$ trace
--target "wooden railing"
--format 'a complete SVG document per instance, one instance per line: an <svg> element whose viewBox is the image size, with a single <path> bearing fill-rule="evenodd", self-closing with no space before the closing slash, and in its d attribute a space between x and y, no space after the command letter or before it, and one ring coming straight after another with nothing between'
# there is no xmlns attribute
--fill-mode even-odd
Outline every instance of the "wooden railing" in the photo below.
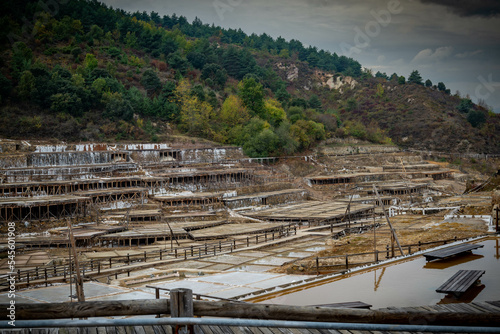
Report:
<svg viewBox="0 0 500 334"><path fill-rule="evenodd" d="M193 300L191 290L185 289L174 289L170 294L170 300L166 299L127 300L117 301L95 301L68 303L15 303L16 320L28 320L126 316L149 315L170 315L174 317L215 317L255 319L355 323L408 324L431 325L476 326L497 326L500 312L482 313L452 312L409 312L402 310L392 310L388 311L380 310L355 309L265 304L237 303L225 301L205 301ZM0 303L0 318L8 319L10 303Z"/></svg>
<svg viewBox="0 0 500 334"><path fill-rule="evenodd" d="M102 273L105 269L119 268L128 266L135 263L172 259L204 258L214 256L220 253L233 252L234 250L261 244L280 239L297 234L296 226L286 225L281 230L265 232L249 237L206 243L201 245L149 251L145 251L141 254L137 254L120 256L114 256L103 259L99 259L79 262L80 271L83 276L91 277L108 276L114 274L107 271L106 274ZM51 279L59 277L63 280L68 279L75 271L75 265L58 265L54 264L46 266L40 266L33 269L29 269L23 270L19 269L16 273L16 283L27 287L35 283L48 285ZM0 291L8 289L8 282L0 282ZM121 270L129 275L132 270ZM118 271L114 273L116 279Z"/></svg>
<svg viewBox="0 0 500 334"><path fill-rule="evenodd" d="M331 271L337 269L343 269L347 270L354 267L377 263L382 259L389 259L394 257L394 253L390 246L386 244L386 251L378 251L359 253L347 254L324 257L315 257L315 264L316 272L318 275L323 271ZM414 243L414 244L401 245L402 249L406 250L405 254L410 255L417 251L430 248L428 246L444 244L457 241L468 240L469 238L458 239L456 236L455 238L435 241ZM373 255L374 259L371 261L360 261L356 262L351 258L368 255ZM333 259L342 259L342 263L328 264L324 262Z"/></svg>

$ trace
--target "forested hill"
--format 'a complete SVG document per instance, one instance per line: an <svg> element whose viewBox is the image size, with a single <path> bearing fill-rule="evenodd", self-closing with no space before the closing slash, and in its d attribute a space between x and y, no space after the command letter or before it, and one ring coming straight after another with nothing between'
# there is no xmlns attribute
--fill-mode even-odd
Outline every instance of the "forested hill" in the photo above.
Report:
<svg viewBox="0 0 500 334"><path fill-rule="evenodd" d="M69 141L138 140L163 140L176 133L205 138L223 144L241 145L250 156L290 154L313 147L318 142L328 138L352 136L378 143L395 143L405 147L489 153L500 153L500 118L483 106L474 105L470 99L450 92L442 82L434 85L414 71L407 77L398 74L372 73L350 58L303 45L300 41L245 33L241 30L225 29L173 14L161 17L155 12L130 13L109 7L96 1L15 1L7 0L0 3L0 120L0 138L58 139Z"/></svg>

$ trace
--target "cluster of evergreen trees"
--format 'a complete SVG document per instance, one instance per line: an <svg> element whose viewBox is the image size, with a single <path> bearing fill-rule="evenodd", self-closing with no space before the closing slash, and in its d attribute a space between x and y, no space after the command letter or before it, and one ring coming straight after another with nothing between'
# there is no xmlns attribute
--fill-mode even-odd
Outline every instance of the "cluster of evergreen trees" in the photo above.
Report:
<svg viewBox="0 0 500 334"><path fill-rule="evenodd" d="M115 139L134 138L140 132L156 137L157 132L151 124L156 120L166 120L178 125L179 129L190 135L204 137L224 143L241 145L250 156L266 156L270 154L289 154L308 147L318 140L325 138L326 129L335 129L338 122L336 116L324 114L320 101L316 95L308 101L301 99L292 99L286 88L286 84L269 65L260 67L250 50L274 56L291 57L311 62L316 66L331 70L342 70L354 75L359 75L361 66L356 61L312 48L305 48L297 41L286 42L280 38L274 40L265 34L248 36L240 31L205 25L198 18L192 23L176 15L160 17L155 13L128 13L110 8L96 1L77 0L59 6L56 13L45 12L38 1L5 2L0 26L10 26L0 34L3 48L8 51L2 61L9 65L0 73L2 114L17 113L11 106L21 104L34 112L19 112L19 117L5 122L2 129L8 133L10 128L23 127L16 135L64 136L73 135L72 139L96 139L94 134L101 132L100 137L115 133ZM22 17L33 17L32 25L26 25ZM140 85L128 84L139 77ZM109 132L111 121L118 130ZM68 128L53 130L62 124ZM101 122L108 127L95 125Z"/></svg>

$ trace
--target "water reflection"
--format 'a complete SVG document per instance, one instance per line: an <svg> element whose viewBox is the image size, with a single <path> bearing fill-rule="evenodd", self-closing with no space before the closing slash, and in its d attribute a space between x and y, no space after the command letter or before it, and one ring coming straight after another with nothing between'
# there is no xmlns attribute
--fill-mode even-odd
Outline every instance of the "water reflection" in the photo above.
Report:
<svg viewBox="0 0 500 334"><path fill-rule="evenodd" d="M434 305L440 302L448 302L436 289L460 269L486 271L481 280L483 287L474 288L467 297L463 297L459 302L470 301L489 301L500 300L500 262L500 242L496 239L490 239L479 242L485 246L476 250L474 254L447 260L440 264L426 262L424 256L419 256L367 270L356 272L303 286L281 291L272 295L257 297L251 301L275 304L302 305L327 304L350 301L361 301L373 305L373 308Z"/></svg>
<svg viewBox="0 0 500 334"><path fill-rule="evenodd" d="M377 290L379 287L383 276L385 272L386 268L384 267L381 272L381 273L377 280L377 270L374 271L375 278L374 281L374 291L378 291Z"/></svg>
<svg viewBox="0 0 500 334"><path fill-rule="evenodd" d="M473 301L485 288L485 284L480 284L470 288L458 298L450 294L447 294L444 298L440 300L437 304L441 304L462 303L469 303Z"/></svg>
<svg viewBox="0 0 500 334"><path fill-rule="evenodd" d="M455 257L451 258L437 261L427 262L423 268L426 269L446 269L457 265L466 263L468 262L477 260L484 257L483 255L475 254L468 254L463 256Z"/></svg>

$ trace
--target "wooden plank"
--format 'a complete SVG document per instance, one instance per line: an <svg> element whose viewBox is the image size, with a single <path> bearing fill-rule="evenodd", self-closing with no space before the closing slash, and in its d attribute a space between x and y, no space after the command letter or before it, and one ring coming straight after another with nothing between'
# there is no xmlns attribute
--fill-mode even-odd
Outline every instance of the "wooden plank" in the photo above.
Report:
<svg viewBox="0 0 500 334"><path fill-rule="evenodd" d="M372 305L359 301L354 301L352 302L348 302L336 303L328 304L310 305L313 306L323 307L342 308L364 308L368 309L372 307Z"/></svg>
<svg viewBox="0 0 500 334"><path fill-rule="evenodd" d="M213 333L214 334L224 334L220 328L219 326L212 325L210 326L209 327Z"/></svg>
<svg viewBox="0 0 500 334"><path fill-rule="evenodd" d="M144 330L143 326L134 326L134 330L136 334L146 334L145 330Z"/></svg>
<svg viewBox="0 0 500 334"><path fill-rule="evenodd" d="M436 292L445 293L451 293L455 295L460 295L470 288L485 272L484 270L460 270L439 287L436 290Z"/></svg>
<svg viewBox="0 0 500 334"><path fill-rule="evenodd" d="M265 327L261 327L259 328L263 334L273 334L273 333L269 328Z"/></svg>
<svg viewBox="0 0 500 334"><path fill-rule="evenodd" d="M117 332L117 334L126 334L126 331L124 327L122 326L118 326L120 327L115 327Z"/></svg>
<svg viewBox="0 0 500 334"><path fill-rule="evenodd" d="M107 334L107 332L106 327L98 327L96 328L97 334Z"/></svg>
<svg viewBox="0 0 500 334"><path fill-rule="evenodd" d="M214 334L210 327L211 326L205 325L203 325L199 327L202 329L202 330L204 334Z"/></svg>
<svg viewBox="0 0 500 334"><path fill-rule="evenodd" d="M423 254L427 261L430 261L438 259L443 259L448 257L455 256L468 252L478 248L484 247L484 245L476 245L466 243L457 245L437 250L429 252Z"/></svg>
<svg viewBox="0 0 500 334"><path fill-rule="evenodd" d="M256 334L263 334L262 330L260 329L262 328L250 326L245 328L251 332L249 333Z"/></svg>
<svg viewBox="0 0 500 334"><path fill-rule="evenodd" d="M495 306L500 308L500 301L487 301L487 303L488 303Z"/></svg>
<svg viewBox="0 0 500 334"><path fill-rule="evenodd" d="M222 332L224 334L233 334L233 331L228 327L230 326L219 326L219 328ZM261 334L261 332L259 331L255 334ZM255 328L254 326L253 328Z"/></svg>
<svg viewBox="0 0 500 334"><path fill-rule="evenodd" d="M295 334L290 330L292 329L286 328L278 328L278 330L284 334Z"/></svg>
<svg viewBox="0 0 500 334"><path fill-rule="evenodd" d="M228 326L231 331L235 334L249 334L248 332L244 331L245 327L239 326Z"/></svg>
<svg viewBox="0 0 500 334"><path fill-rule="evenodd" d="M118 334L117 327L115 326L109 326L107 327L106 328L106 333L109 334Z"/></svg>
<svg viewBox="0 0 500 334"><path fill-rule="evenodd" d="M124 329L126 334L135 334L135 330L134 330L133 326L124 326L123 329Z"/></svg>
<svg viewBox="0 0 500 334"><path fill-rule="evenodd" d="M274 328L270 327L268 329L274 334L282 334L282 333L278 328Z"/></svg>
<svg viewBox="0 0 500 334"><path fill-rule="evenodd" d="M496 306L493 302L484 301L486 302L474 302L474 303L482 305L486 307L486 306L491 308L491 312L495 313L496 312L500 312L500 304L499 302Z"/></svg>
<svg viewBox="0 0 500 334"><path fill-rule="evenodd" d="M155 334L154 330L152 326L143 326L143 328L145 332L145 334Z"/></svg>

